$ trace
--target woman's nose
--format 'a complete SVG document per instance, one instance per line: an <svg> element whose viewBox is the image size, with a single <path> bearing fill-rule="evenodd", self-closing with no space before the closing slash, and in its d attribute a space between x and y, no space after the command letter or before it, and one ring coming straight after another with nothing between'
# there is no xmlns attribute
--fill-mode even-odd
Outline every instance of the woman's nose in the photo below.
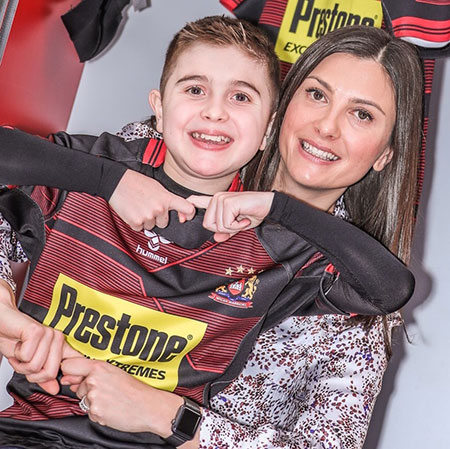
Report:
<svg viewBox="0 0 450 449"><path fill-rule="evenodd" d="M325 108L321 113L319 117L317 117L315 124L316 129L321 136L329 138L337 138L340 134L340 116L339 112L334 110L330 108Z"/></svg>

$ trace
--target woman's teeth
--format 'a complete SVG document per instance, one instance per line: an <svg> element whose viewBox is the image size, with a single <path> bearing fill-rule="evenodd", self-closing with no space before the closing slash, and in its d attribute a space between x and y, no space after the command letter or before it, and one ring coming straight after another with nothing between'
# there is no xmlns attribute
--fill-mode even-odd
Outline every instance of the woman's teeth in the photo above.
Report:
<svg viewBox="0 0 450 449"><path fill-rule="evenodd" d="M333 154L319 149L315 147L304 141L302 141L302 148L308 153L320 159L328 161L334 161L338 159L338 157Z"/></svg>
<svg viewBox="0 0 450 449"><path fill-rule="evenodd" d="M218 136L208 135L203 133L193 132L192 135L193 138L209 142L220 143L228 143L232 140L228 137L224 136Z"/></svg>

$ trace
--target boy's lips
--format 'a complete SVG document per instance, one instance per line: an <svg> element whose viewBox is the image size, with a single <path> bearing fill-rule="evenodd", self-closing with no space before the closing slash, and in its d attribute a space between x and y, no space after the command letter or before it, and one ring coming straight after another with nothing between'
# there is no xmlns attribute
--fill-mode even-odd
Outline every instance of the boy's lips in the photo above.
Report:
<svg viewBox="0 0 450 449"><path fill-rule="evenodd" d="M321 149L304 140L300 140L300 143L302 150L308 154L313 156L321 160L329 162L335 161L339 159L339 157L333 153L324 149Z"/></svg>

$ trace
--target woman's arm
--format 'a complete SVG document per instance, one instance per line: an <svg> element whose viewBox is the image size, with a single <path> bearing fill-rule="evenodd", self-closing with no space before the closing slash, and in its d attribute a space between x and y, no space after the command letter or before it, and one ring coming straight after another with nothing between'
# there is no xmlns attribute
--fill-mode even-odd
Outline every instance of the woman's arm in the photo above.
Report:
<svg viewBox="0 0 450 449"><path fill-rule="evenodd" d="M380 317L366 333L362 325L349 326L343 316L314 317L294 318L286 321L280 326L261 335L246 366L237 379L210 401L212 410L204 409L200 433L200 449L206 449L210 447L260 449L270 448L277 449L362 449L371 415L387 363ZM297 330L293 327L287 327L287 323L294 320L298 322ZM274 332L281 332L277 339Z"/></svg>

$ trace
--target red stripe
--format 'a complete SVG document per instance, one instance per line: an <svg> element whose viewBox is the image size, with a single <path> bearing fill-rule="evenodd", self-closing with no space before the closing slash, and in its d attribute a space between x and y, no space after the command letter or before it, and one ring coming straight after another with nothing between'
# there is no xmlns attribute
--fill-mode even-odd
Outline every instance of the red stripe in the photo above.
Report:
<svg viewBox="0 0 450 449"><path fill-rule="evenodd" d="M450 40L450 20L444 21L440 21L430 20L408 16L392 20L393 30L396 37L413 37L418 38L432 42L444 43Z"/></svg>
<svg viewBox="0 0 450 449"><path fill-rule="evenodd" d="M152 157L155 147L156 143L154 139L150 139L145 150L142 158L142 162L145 164L148 164L151 157Z"/></svg>
<svg viewBox="0 0 450 449"><path fill-rule="evenodd" d="M164 141L162 140L157 140L156 142L155 151L150 161L151 166L156 168L160 166L164 162L167 148Z"/></svg>
<svg viewBox="0 0 450 449"><path fill-rule="evenodd" d="M220 0L220 3L229 10L232 11L238 6L241 2L233 0Z"/></svg>

